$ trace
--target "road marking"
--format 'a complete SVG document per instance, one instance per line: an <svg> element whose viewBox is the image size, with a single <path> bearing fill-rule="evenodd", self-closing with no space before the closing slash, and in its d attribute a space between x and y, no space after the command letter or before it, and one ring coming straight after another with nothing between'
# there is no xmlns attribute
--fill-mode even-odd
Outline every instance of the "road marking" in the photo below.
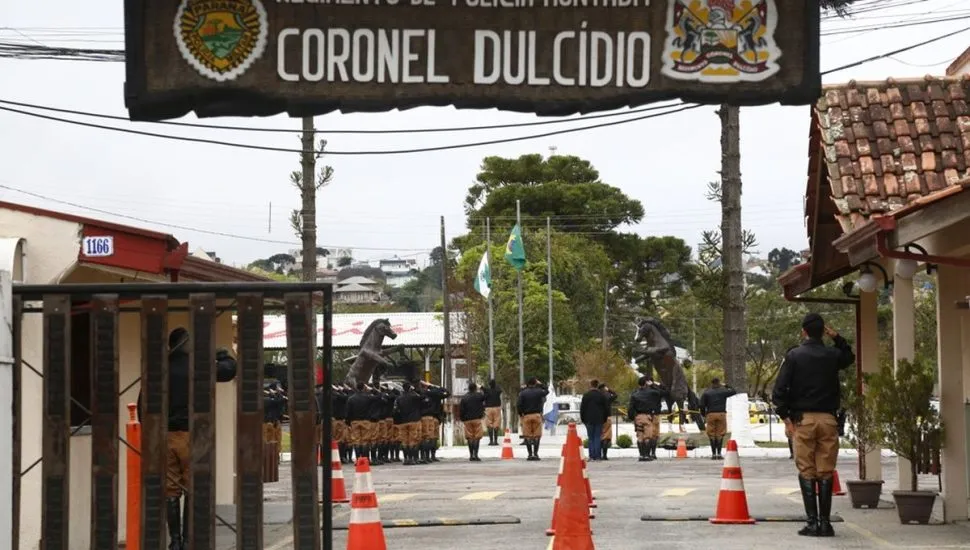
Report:
<svg viewBox="0 0 970 550"><path fill-rule="evenodd" d="M860 526L850 522L844 522L844 525L877 545L881 547L895 548L899 548L899 547L881 538Z"/></svg>
<svg viewBox="0 0 970 550"><path fill-rule="evenodd" d="M398 502L410 499L418 495L417 494L397 493L392 493L379 496L378 501L379 503Z"/></svg>
<svg viewBox="0 0 970 550"><path fill-rule="evenodd" d="M468 494L463 496L458 500L493 500L499 496L505 493L505 491L488 491L486 492L479 492Z"/></svg>
<svg viewBox="0 0 970 550"><path fill-rule="evenodd" d="M417 520L411 519L396 519L390 521L397 526L409 526L414 527L418 526Z"/></svg>
<svg viewBox="0 0 970 550"><path fill-rule="evenodd" d="M671 488L665 490L661 495L661 497L683 497L697 490L694 488Z"/></svg>
<svg viewBox="0 0 970 550"><path fill-rule="evenodd" d="M775 495L788 496L796 493L800 491L800 488L795 488L777 487L770 490L768 494Z"/></svg>

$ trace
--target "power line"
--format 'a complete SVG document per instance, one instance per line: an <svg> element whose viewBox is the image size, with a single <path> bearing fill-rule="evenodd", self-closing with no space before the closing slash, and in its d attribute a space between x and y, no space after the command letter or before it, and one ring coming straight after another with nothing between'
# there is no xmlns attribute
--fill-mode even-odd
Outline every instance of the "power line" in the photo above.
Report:
<svg viewBox="0 0 970 550"><path fill-rule="evenodd" d="M576 122L643 113L687 104L681 100L670 104L649 106L622 112L614 112L582 116L578 118L561 118L530 122L457 127L366 130L315 130L314 134L402 134L474 131L538 126ZM204 124L173 121L150 121L149 123L214 130L246 131L268 133L298 133L298 129L286 128L258 128L238 126ZM0 104L4 104L52 112L127 122L132 122L128 117L61 108L0 99Z"/></svg>
<svg viewBox="0 0 970 550"><path fill-rule="evenodd" d="M340 155L353 156L410 154L460 149L517 142L619 125L673 114L705 106L700 104L688 104L677 109L628 119L580 127L576 127L539 134L509 138L502 138L477 142L419 148L379 151L325 151L329 155ZM217 145L255 150L292 153L301 153L300 149L295 149L247 144L184 136L175 136L131 129L121 128L67 119L0 106L0 110L37 118L85 127L179 141Z"/></svg>
<svg viewBox="0 0 970 550"><path fill-rule="evenodd" d="M969 31L970 26L962 29L955 31L924 41L889 52L857 61L822 72L821 75L826 75L865 64L874 61L886 58L936 42Z"/></svg>

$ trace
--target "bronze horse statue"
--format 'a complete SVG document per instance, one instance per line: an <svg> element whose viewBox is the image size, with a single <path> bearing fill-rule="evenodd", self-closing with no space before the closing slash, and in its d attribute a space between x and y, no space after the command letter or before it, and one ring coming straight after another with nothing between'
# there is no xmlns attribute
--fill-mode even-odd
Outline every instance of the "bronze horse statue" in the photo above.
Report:
<svg viewBox="0 0 970 550"><path fill-rule="evenodd" d="M673 404L677 405L681 427L686 425L688 413L700 430L704 431L704 420L698 411L699 401L695 393L689 388L683 366L678 362L674 345L671 337L665 326L656 318L645 318L636 321L637 331L635 340L641 347L636 357L637 362L646 361L646 373L656 369L661 382L670 391L670 396L667 400L667 406L672 418Z"/></svg>
<svg viewBox="0 0 970 550"><path fill-rule="evenodd" d="M386 370L397 366L396 361L389 355L400 348L399 346L383 350L383 343L385 336L395 340L397 335L392 329L389 319L375 319L365 330L362 336L358 354L352 358L353 362L346 377L344 382L353 387L358 382L378 384L382 375Z"/></svg>

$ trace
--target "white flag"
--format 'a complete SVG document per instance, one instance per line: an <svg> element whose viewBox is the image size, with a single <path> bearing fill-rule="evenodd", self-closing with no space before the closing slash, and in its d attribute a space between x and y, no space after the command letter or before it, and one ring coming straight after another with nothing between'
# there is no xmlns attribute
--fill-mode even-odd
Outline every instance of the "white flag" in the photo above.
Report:
<svg viewBox="0 0 970 550"><path fill-rule="evenodd" d="M482 257L474 284L474 288L482 295L486 298L488 298L490 293L490 285L491 281L490 268L488 260L488 255L486 252Z"/></svg>

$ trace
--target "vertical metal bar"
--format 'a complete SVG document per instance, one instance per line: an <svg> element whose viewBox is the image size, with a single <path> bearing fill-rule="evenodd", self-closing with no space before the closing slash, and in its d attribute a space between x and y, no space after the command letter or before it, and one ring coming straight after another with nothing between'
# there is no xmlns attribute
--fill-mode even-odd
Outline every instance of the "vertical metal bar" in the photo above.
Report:
<svg viewBox="0 0 970 550"><path fill-rule="evenodd" d="M331 468L332 428L333 419L332 402L333 367L333 350L332 346L333 324L333 291L329 288L324 291L323 318L323 355L322 360L324 372L322 424L323 437L321 439L323 447L330 458L322 461L323 473L322 525L323 543L323 549L328 550L333 549L332 532L333 511L332 506L332 472Z"/></svg>
<svg viewBox="0 0 970 550"><path fill-rule="evenodd" d="M147 295L142 298L141 315L141 386L139 418L142 430L141 455L141 529L140 550L164 550L166 546L166 517L165 494L167 463L169 369L167 348L168 298L160 295Z"/></svg>
<svg viewBox="0 0 970 550"><path fill-rule="evenodd" d="M118 504L117 493L119 417L118 342L118 295L97 295L92 299L91 318L91 386L92 390L91 409L92 440L91 503L90 549L95 550L109 550L118 548Z"/></svg>
<svg viewBox="0 0 970 550"><path fill-rule="evenodd" d="M43 330L43 408L44 420L42 430L42 550L68 550L70 545L69 532L70 515L70 415L71 411L70 392L71 305L70 298L65 295L48 295L44 297Z"/></svg>
<svg viewBox="0 0 970 550"><path fill-rule="evenodd" d="M238 343L237 358L239 366L237 388L237 438L236 461L236 492L238 504L236 510L236 548L240 550L261 550L263 546L263 481L262 477L264 449L263 427L264 413L263 383L264 375L263 350L263 294L247 293L237 295L237 323Z"/></svg>
<svg viewBox="0 0 970 550"><path fill-rule="evenodd" d="M12 396L13 428L12 496L12 550L19 550L20 517L21 473L22 434L21 407L22 400L21 391L22 386L21 377L22 373L21 369L23 304L19 296L13 296L13 347Z"/></svg>
<svg viewBox="0 0 970 550"><path fill-rule="evenodd" d="M215 432L214 419L216 374L215 363L215 329L216 299L213 293L190 294L190 343L189 430L191 443L190 458L190 478L186 505L189 510L188 526L189 540L187 546L191 548L209 549L215 547L214 519L215 509L214 471L215 467Z"/></svg>
<svg viewBox="0 0 970 550"><path fill-rule="evenodd" d="M293 492L293 514L294 550L320 550L319 510L314 432L316 428L313 367L315 344L314 318L310 293L288 293L284 295L286 317L288 362L290 381L288 389L291 443L291 468Z"/></svg>

